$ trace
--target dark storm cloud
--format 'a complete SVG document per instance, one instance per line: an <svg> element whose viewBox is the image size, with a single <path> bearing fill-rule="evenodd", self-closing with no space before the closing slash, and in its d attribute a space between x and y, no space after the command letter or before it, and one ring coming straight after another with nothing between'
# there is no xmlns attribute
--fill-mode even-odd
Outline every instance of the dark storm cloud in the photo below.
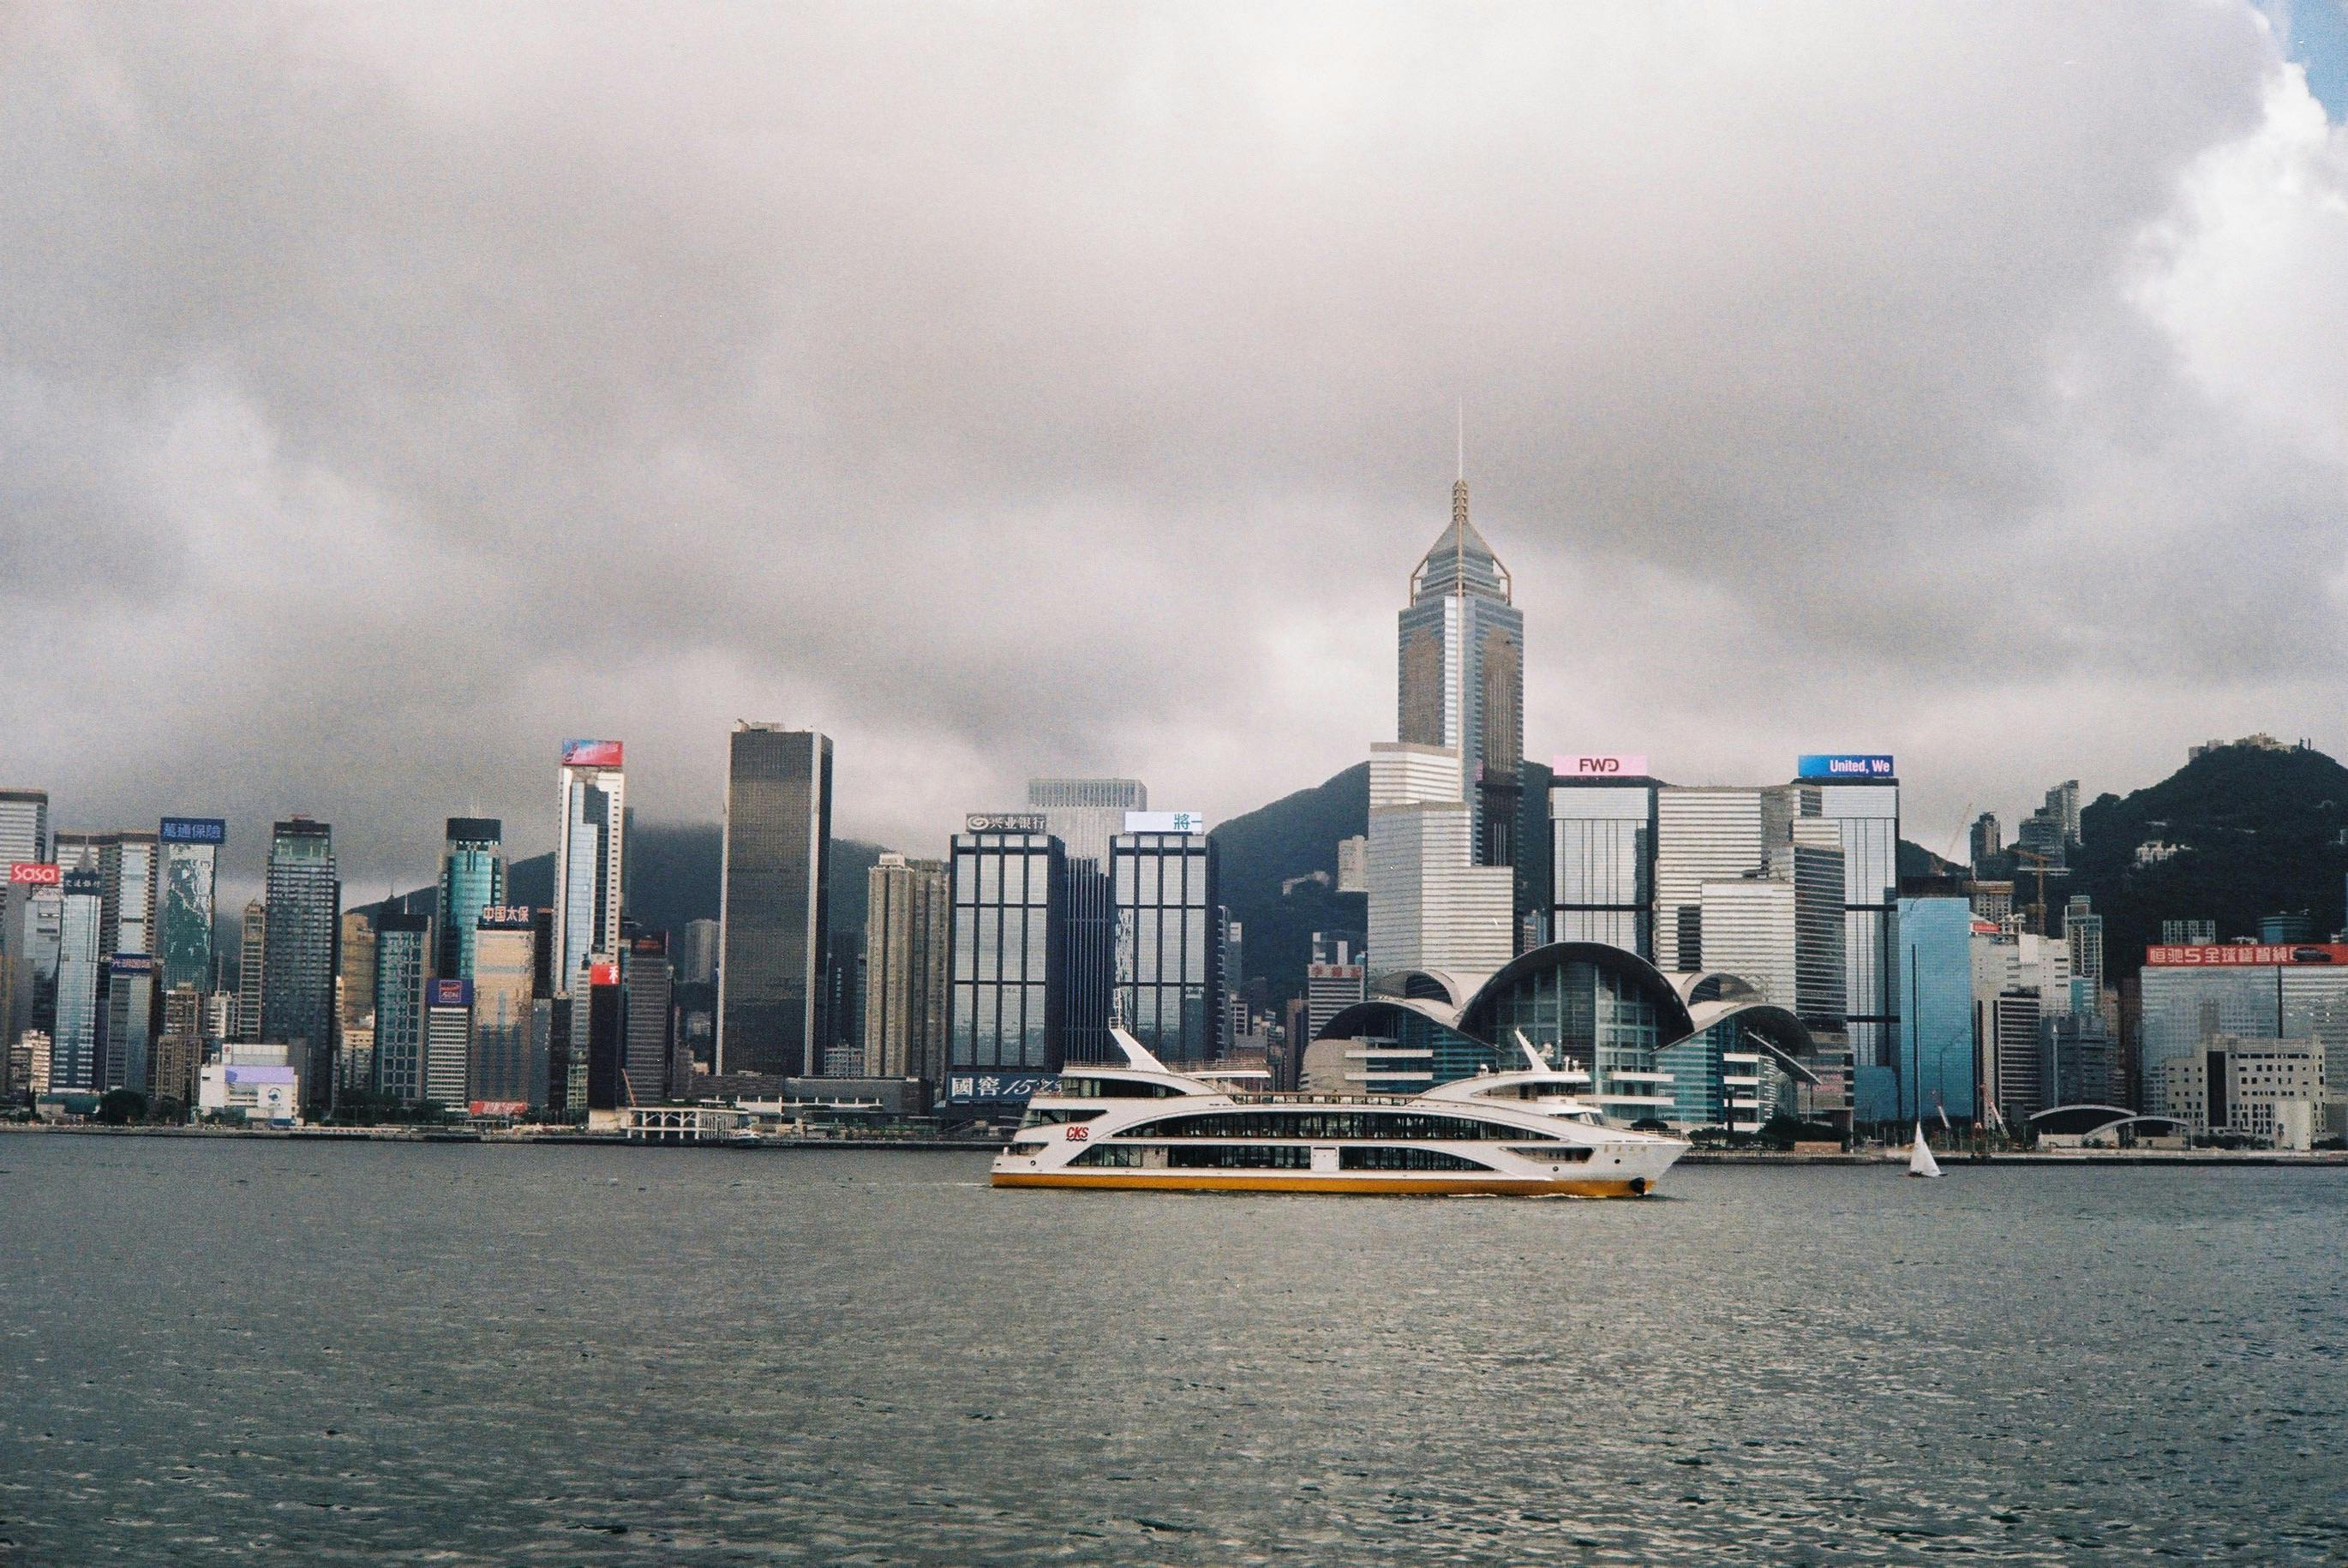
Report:
<svg viewBox="0 0 2348 1568"><path fill-rule="evenodd" d="M2041 775L2136 783L2204 730L2308 729L2336 707L2342 514L2342 341L2343 147L2251 9L2202 5L1967 9L1147 8L20 8L0 24L0 556L8 610L0 774L51 788L76 826L183 809L331 818L358 880L414 872L443 813L501 812L526 848L551 836L552 746L566 734L623 735L647 813L714 816L728 719L814 721L839 738L842 829L922 847L962 809L1009 801L1030 770L1137 772L1167 801L1227 813L1325 775L1392 726L1392 615L1411 562L1445 518L1453 398L1467 398L1478 515L1515 571L1530 626L1530 747L1648 749L1681 778L1780 776L1792 751L1828 744L1899 749L1922 812L2011 800Z"/></svg>

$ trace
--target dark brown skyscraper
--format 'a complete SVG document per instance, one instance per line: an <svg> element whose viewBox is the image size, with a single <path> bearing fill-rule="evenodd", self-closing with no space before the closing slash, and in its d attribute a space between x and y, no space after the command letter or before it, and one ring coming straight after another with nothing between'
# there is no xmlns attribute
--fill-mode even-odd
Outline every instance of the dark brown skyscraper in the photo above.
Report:
<svg viewBox="0 0 2348 1568"><path fill-rule="evenodd" d="M823 1026L832 746L823 735L746 721L736 726L731 740L721 888L716 1059L719 1072L798 1076L820 1071L826 1034Z"/></svg>

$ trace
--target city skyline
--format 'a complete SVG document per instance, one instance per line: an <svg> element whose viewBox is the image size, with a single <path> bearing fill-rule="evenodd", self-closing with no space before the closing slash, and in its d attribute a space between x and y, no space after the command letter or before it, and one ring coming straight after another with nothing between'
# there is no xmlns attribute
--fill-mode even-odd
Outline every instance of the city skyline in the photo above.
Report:
<svg viewBox="0 0 2348 1568"><path fill-rule="evenodd" d="M1012 803L1031 775L1133 776L1217 820L1333 774L1386 726L1386 631L1402 569L1440 519L1461 397L1479 524L1520 583L1529 750L1647 750L1688 781L1763 779L1802 750L1900 754L1916 840L1944 850L1967 805L2018 815L2023 780L2078 775L2091 793L2157 779L2188 738L2264 729L2346 750L2331 598L2343 436L2335 356L2343 269L2340 126L2255 11L2211 5L2137 17L1802 15L1767 46L1741 26L1660 75L1605 16L1385 14L1334 53L1273 23L1206 11L1171 35L1118 16L1044 18L1052 48L843 14L752 21L723 49L679 18L695 93L657 69L614 106L642 52L558 13L523 29L530 87L446 65L490 23L336 14L28 16L8 69L34 136L0 180L11 209L84 214L11 251L26 316L7 352L30 395L0 415L12 453L5 780L49 789L65 822L98 831L190 810L229 819L228 897L257 882L266 822L291 810L335 822L355 889L408 875L446 814L500 816L539 853L538 758L568 735L624 737L645 820L716 820L726 719L760 714L837 738L843 834L934 855L972 798ZM991 59L1028 108L996 142L921 80L943 49ZM281 138L384 192L363 211L295 163L256 180L215 98L277 117ZM892 106L869 161L843 167L775 117L772 63L809 82L811 124ZM155 246L150 158L205 199L201 242ZM542 145L582 145L574 186L543 195ZM136 714L198 701L207 744ZM1109 192L1164 224L1085 226ZM1498 60L1524 59L1560 81L1536 98ZM434 226L453 181L472 250ZM651 124L650 101L708 104L685 125ZM1773 172L1773 211L1747 210L1756 158ZM396 287L344 258L405 255ZM410 758L446 759L427 801ZM75 562L120 564L96 590Z"/></svg>

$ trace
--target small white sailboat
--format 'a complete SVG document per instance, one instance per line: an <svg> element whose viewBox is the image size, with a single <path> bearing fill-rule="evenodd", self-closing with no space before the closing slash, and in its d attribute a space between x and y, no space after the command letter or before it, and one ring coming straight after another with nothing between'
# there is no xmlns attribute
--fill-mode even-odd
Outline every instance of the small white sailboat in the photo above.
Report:
<svg viewBox="0 0 2348 1568"><path fill-rule="evenodd" d="M1908 1176L1919 1178L1936 1178L1943 1174L1925 1140L1920 1120L1916 1125L1913 1144L1910 1154Z"/></svg>

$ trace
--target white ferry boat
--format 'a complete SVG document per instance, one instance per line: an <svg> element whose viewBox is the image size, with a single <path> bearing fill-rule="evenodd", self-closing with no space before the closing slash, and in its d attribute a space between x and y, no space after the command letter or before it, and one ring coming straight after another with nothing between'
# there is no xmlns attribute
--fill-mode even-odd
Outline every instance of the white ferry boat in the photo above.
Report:
<svg viewBox="0 0 2348 1568"><path fill-rule="evenodd" d="M1526 1069L1460 1078L1411 1097L1320 1098L1251 1092L1213 1077L1172 1071L1121 1028L1111 1029L1128 1065L1072 1067L1051 1093L1034 1097L1020 1129L992 1166L994 1186L1345 1193L1643 1196L1689 1147L1682 1139L1608 1127L1570 1092L1587 1076L1549 1068L1520 1039Z"/></svg>

